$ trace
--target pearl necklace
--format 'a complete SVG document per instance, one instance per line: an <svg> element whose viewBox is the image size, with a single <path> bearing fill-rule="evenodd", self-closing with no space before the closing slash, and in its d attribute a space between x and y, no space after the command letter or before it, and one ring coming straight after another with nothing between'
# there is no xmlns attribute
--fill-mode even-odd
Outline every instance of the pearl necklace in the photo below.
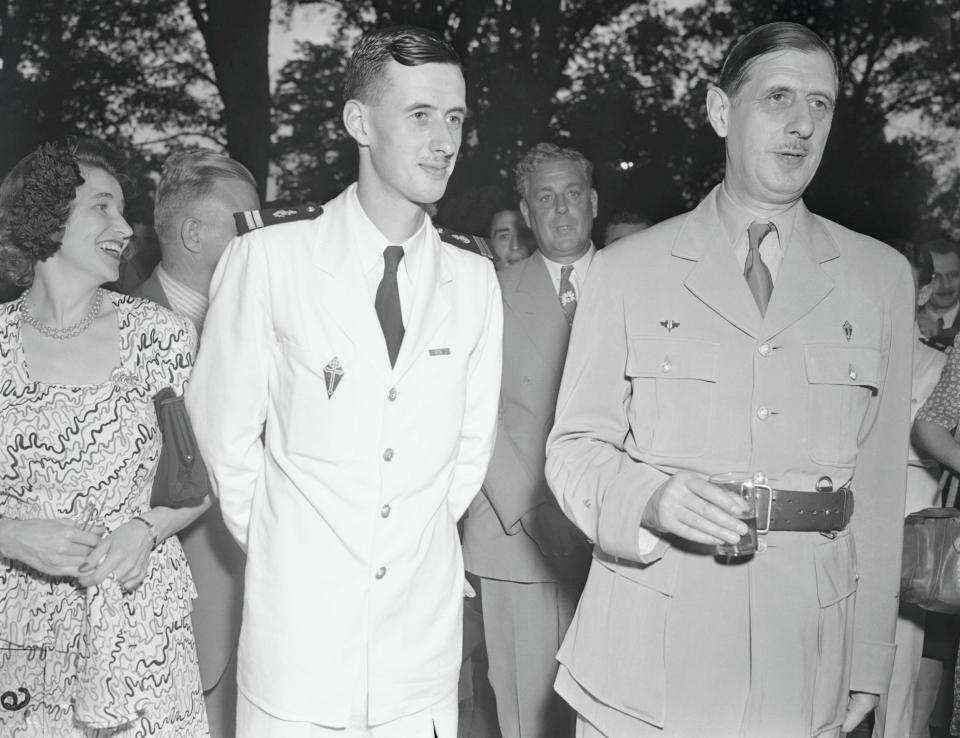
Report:
<svg viewBox="0 0 960 738"><path fill-rule="evenodd" d="M29 290L23 294L19 301L19 308L23 321L45 336L59 340L66 340L76 337L88 329L100 312L103 300L104 292L103 288L98 288L92 306L80 321L71 326L64 328L57 328L44 324L31 314L26 298L29 294Z"/></svg>

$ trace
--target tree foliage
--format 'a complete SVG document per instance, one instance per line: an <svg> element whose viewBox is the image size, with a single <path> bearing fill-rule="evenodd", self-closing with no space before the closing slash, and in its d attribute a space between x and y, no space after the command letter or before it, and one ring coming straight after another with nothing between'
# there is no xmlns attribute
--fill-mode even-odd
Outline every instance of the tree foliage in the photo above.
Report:
<svg viewBox="0 0 960 738"><path fill-rule="evenodd" d="M192 24L180 0L126 0L121 4L108 0L0 0L0 118L4 130L0 140L0 169L6 169L42 141L70 135L98 135L123 146L146 130L155 138L194 136L223 143L219 131L220 108L216 95L204 94L216 90L200 45L191 36Z"/></svg>
<svg viewBox="0 0 960 738"><path fill-rule="evenodd" d="M248 167L258 183L261 195L265 194L270 155L271 109L268 50L271 4L270 0L187 0L193 18L203 37L212 66L223 107L222 119L225 130L228 153Z"/></svg>

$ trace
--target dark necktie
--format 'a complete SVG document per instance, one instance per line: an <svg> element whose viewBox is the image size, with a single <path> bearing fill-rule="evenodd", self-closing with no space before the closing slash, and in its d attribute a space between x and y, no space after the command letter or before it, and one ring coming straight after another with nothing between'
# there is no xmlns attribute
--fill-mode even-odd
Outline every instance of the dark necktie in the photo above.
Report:
<svg viewBox="0 0 960 738"><path fill-rule="evenodd" d="M572 324L577 306L577 299L575 290L571 282L571 276L574 267L571 265L563 265L561 268L561 274L559 288L559 298L562 309L569 324Z"/></svg>
<svg viewBox="0 0 960 738"><path fill-rule="evenodd" d="M763 261L759 250L760 244L766 234L777 229L772 223L766 223L752 222L748 229L748 236L749 246L744 268L744 276L753 295L761 314L764 315L768 305L773 288L773 282L771 274L767 266Z"/></svg>
<svg viewBox="0 0 960 738"><path fill-rule="evenodd" d="M375 299L375 308L385 338L391 366L394 366L403 338L404 332L397 280L397 268L404 255L403 247L392 245L385 248L383 253L384 259L384 275L378 287Z"/></svg>

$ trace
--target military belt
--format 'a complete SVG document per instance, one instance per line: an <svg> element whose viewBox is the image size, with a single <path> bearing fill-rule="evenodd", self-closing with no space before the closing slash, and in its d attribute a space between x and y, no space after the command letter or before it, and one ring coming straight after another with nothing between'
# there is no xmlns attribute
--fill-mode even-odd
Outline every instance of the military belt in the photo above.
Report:
<svg viewBox="0 0 960 738"><path fill-rule="evenodd" d="M808 492L773 489L763 485L757 485L758 496L757 509L757 524L759 534L771 531L797 531L826 532L842 530L848 525L853 514L854 506L853 492L848 486L832 492Z"/></svg>

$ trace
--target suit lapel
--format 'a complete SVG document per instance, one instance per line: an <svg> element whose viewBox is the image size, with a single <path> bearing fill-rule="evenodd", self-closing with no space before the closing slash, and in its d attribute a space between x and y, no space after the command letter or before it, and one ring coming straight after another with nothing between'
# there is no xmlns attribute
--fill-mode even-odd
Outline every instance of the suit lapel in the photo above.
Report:
<svg viewBox="0 0 960 738"><path fill-rule="evenodd" d="M834 289L834 282L820 265L840 255L827 230L813 217L801 202L798 206L796 224L775 284L762 328L763 340L776 335L806 315Z"/></svg>
<svg viewBox="0 0 960 738"><path fill-rule="evenodd" d="M559 346L561 351L565 349L569 339L570 328L560 306L558 296L547 268L539 254L535 253L524 262L523 271L519 276L515 290L505 293L504 298L517 316L520 324L532 344L548 366L555 368Z"/></svg>
<svg viewBox="0 0 960 738"><path fill-rule="evenodd" d="M449 315L450 305L446 292L453 283L453 277L440 244L439 237L434 232L425 247L429 252L423 255L414 287L412 304L409 318L405 320L405 332L394 370L398 378L403 376L418 358L422 358L432 340Z"/></svg>
<svg viewBox="0 0 960 738"><path fill-rule="evenodd" d="M830 235L801 202L797 204L797 221L781 265L765 317L761 316L731 247L726 241L717 211L716 188L690 216L679 233L673 251L675 257L697 261L684 281L685 286L705 304L722 317L749 335L762 340L772 337L807 314L833 290L833 282L820 265L840 255Z"/></svg>
<svg viewBox="0 0 960 738"><path fill-rule="evenodd" d="M679 232L673 250L673 255L679 258L692 260L696 262L684 281L686 288L716 313L749 335L757 337L762 319L730 244L726 242L726 237L718 215L716 201L719 186L693 211Z"/></svg>
<svg viewBox="0 0 960 738"><path fill-rule="evenodd" d="M312 264L322 272L322 278L311 287L313 309L320 314L316 317L304 315L304 321L318 320L331 321L356 345L376 347L378 341L383 347L383 360L388 363L388 359L385 341L356 251L349 246L354 243L344 215L330 215L338 220L332 223L327 222L328 228L317 232L317 241L313 247ZM321 223L322 217L315 222Z"/></svg>
<svg viewBox="0 0 960 738"><path fill-rule="evenodd" d="M159 266L158 265L151 274L132 294L150 300L159 305L168 309L173 309L160 282L157 270Z"/></svg>

